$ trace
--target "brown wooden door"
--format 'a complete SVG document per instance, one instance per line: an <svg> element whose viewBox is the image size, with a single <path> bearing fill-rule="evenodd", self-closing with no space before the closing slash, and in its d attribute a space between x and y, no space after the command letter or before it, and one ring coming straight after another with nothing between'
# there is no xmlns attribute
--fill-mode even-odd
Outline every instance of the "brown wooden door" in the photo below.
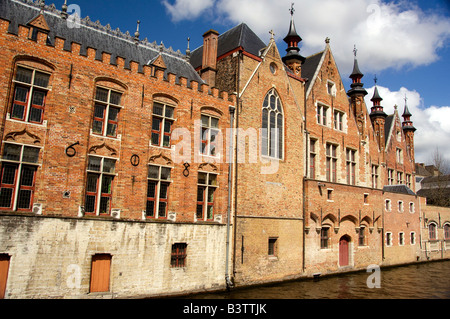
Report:
<svg viewBox="0 0 450 319"><path fill-rule="evenodd" d="M6 290L6 286L7 282L9 267L10 260L10 256L2 254L0 254L0 299L4 299Z"/></svg>
<svg viewBox="0 0 450 319"><path fill-rule="evenodd" d="M111 255L105 254L97 254L92 257L91 273L90 292L105 292L109 291L111 258Z"/></svg>
<svg viewBox="0 0 450 319"><path fill-rule="evenodd" d="M349 263L349 240L347 236L342 236L339 242L339 265L342 266L347 266Z"/></svg>

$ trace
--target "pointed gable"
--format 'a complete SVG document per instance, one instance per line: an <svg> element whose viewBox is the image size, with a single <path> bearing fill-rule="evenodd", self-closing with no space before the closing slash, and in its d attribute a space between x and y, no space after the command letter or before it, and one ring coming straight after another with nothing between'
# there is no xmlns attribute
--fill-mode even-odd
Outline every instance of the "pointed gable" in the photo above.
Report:
<svg viewBox="0 0 450 319"><path fill-rule="evenodd" d="M165 69L167 68L163 58L161 54L155 58L150 64L160 69Z"/></svg>
<svg viewBox="0 0 450 319"><path fill-rule="evenodd" d="M45 31L49 32L50 30L50 29L43 14L41 12L40 14L29 22L28 25L32 26Z"/></svg>

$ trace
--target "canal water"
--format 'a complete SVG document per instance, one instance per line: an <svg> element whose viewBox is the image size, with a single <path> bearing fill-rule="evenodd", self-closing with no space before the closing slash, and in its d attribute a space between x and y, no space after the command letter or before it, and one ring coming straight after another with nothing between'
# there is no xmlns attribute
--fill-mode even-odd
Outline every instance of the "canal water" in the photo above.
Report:
<svg viewBox="0 0 450 319"><path fill-rule="evenodd" d="M450 299L450 261L437 261L390 268L381 268L379 273L380 277L379 288L369 288L367 282L372 284L377 283L371 276L376 272L363 272L351 273L322 277L317 280L300 280L264 286L237 289L226 292L219 292L186 296L191 299Z"/></svg>

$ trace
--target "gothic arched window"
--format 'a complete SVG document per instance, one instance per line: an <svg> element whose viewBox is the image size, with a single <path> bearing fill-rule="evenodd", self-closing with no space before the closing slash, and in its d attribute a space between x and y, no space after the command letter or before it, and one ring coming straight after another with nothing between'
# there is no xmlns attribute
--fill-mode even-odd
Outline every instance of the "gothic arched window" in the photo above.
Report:
<svg viewBox="0 0 450 319"><path fill-rule="evenodd" d="M283 124L284 126L283 111L281 101L275 89L271 89L267 94L264 100L262 111L262 136L261 155L281 159L283 158L283 147L284 135Z"/></svg>

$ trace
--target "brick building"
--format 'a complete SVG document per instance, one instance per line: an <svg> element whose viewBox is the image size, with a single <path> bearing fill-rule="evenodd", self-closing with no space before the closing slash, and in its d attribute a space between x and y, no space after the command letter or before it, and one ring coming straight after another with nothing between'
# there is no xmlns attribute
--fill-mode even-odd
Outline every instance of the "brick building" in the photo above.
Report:
<svg viewBox="0 0 450 319"><path fill-rule="evenodd" d="M185 55L140 38L139 26L134 36L86 19L69 21L66 6L60 11L39 1L7 0L0 2L0 42L3 50L0 59L1 168L0 191L0 298L116 298L181 294L362 269L372 264L391 265L448 257L450 210L430 207L415 193L414 128L406 103L401 120L397 108L392 116L384 113L381 97L376 89L370 106L365 105L363 77L355 53L351 88L346 91L327 38L323 51L305 58L300 53L300 41L292 9L285 54L277 45L273 36L267 45L244 23L221 34L211 29L203 34L203 45Z"/></svg>

